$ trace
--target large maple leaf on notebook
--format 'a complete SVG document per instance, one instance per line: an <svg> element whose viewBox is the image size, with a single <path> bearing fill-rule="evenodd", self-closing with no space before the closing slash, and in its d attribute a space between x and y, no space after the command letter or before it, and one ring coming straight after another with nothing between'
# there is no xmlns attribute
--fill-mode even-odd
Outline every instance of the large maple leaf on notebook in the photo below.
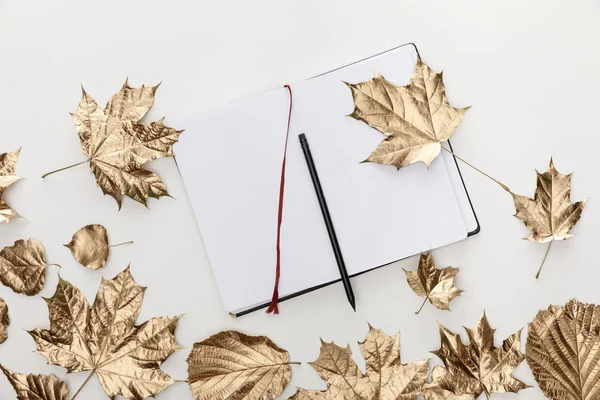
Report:
<svg viewBox="0 0 600 400"><path fill-rule="evenodd" d="M355 84L346 83L352 92L354 103L354 110L349 116L364 122L387 136L372 152L364 162L371 162L394 165L397 169L421 161L428 165L438 156L442 147L440 143L448 140L461 121L468 108L455 108L450 105L446 96L442 73L435 73L419 58L408 86L398 86L386 80L382 75L378 74L371 80Z"/></svg>

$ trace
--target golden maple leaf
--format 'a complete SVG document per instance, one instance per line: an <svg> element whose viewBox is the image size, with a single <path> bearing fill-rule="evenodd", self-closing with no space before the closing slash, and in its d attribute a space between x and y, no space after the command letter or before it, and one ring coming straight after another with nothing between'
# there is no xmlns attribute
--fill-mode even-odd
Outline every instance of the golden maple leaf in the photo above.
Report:
<svg viewBox="0 0 600 400"><path fill-rule="evenodd" d="M535 379L546 396L552 400L595 400L600 398L600 364L598 360L600 356L600 306L572 300L563 306L551 306L546 310L541 310L529 325L526 347L526 358Z"/></svg>
<svg viewBox="0 0 600 400"><path fill-rule="evenodd" d="M128 268L111 280L103 279L91 309L87 300L80 290L64 280L60 279L55 294L46 301L49 309L50 329L36 329L29 332L36 343L37 352L47 358L49 363L63 367L69 372L91 371L90 377L96 374L106 394L113 400L118 394L133 400L140 400L155 396L176 381L160 369L162 362L180 348L175 341L174 333L180 317L165 317L153 318L140 325L134 325L141 308L146 288L138 285L133 278Z"/></svg>
<svg viewBox="0 0 600 400"><path fill-rule="evenodd" d="M12 219L20 216L6 204L2 198L3 195L6 189L14 183L18 181L22 178L15 175L16 167L20 150L21 149L11 152L0 154L0 222L8 222Z"/></svg>
<svg viewBox="0 0 600 400"><path fill-rule="evenodd" d="M533 233L524 239L541 243L549 243L544 259L535 278L538 278L553 241L558 240L565 240L574 236L568 232L580 220L580 216L588 199L571 204L570 195L572 174L564 175L559 173L555 168L551 158L548 170L541 174L536 171L537 177L537 184L534 199L512 193L516 211L515 216L521 220Z"/></svg>
<svg viewBox="0 0 600 400"><path fill-rule="evenodd" d="M91 224L79 229L73 236L71 241L63 246L68 248L78 263L90 269L95 270L102 268L105 265L109 255L110 247L114 247L134 242L131 241L109 246L107 231L104 226L97 224Z"/></svg>
<svg viewBox="0 0 600 400"><path fill-rule="evenodd" d="M89 157L85 161L46 174L42 177L89 161L91 171L96 178L97 183L104 193L113 197L121 208L123 194L145 205L148 197L157 198L168 195L167 189L157 175L143 168L144 164L160 157L173 156L172 145L177 141L181 131L165 126L162 119L147 125L138 123L152 106L158 86L134 88L130 87L126 81L121 90L110 99L104 109L100 108L93 98L83 90L82 98L76 112L72 115L81 143L81 150Z"/></svg>
<svg viewBox="0 0 600 400"><path fill-rule="evenodd" d="M502 347L494 347L494 335L495 329L491 329L485 313L474 329L465 328L470 340L470 345L463 344L460 336L451 332L439 324L439 330L441 338L441 346L439 350L432 352L443 361L446 369L438 366L433 369L433 382L442 388L457 394L468 394L476 398L484 392L489 399L490 393L516 393L521 390L530 387L511 375L514 369L526 358L520 351L521 343L521 330L510 336L504 341Z"/></svg>
<svg viewBox="0 0 600 400"><path fill-rule="evenodd" d="M7 369L0 365L0 369L5 375L17 394L17 400L68 400L68 388L66 384L53 375L41 375L16 373Z"/></svg>
<svg viewBox="0 0 600 400"><path fill-rule="evenodd" d="M355 84L346 83L352 93L355 107L350 116L367 124L387 136L370 155L365 161L394 165L398 169L404 166L421 161L428 165L436 158L442 148L440 143L448 140L461 121L468 108L453 108L447 100L442 75L434 72L419 58L409 83L405 86L398 86L386 80L382 75L378 74L371 80Z"/></svg>
<svg viewBox="0 0 600 400"><path fill-rule="evenodd" d="M429 370L429 360L416 361L408 364L401 364L399 334L388 336L380 330L369 326L369 331L364 341L359 343L360 349L366 363L366 374L362 373L356 363L352 360L350 347L343 348L331 343L327 343L321 340L321 350L318 359L310 364L327 384L327 390L323 391L300 389L290 400L334 400L343 399L366 400L415 400L421 396L428 400L439 400L443 399L464 400L473 399L468 395L455 395L438 386L426 383Z"/></svg>
<svg viewBox="0 0 600 400"><path fill-rule="evenodd" d="M421 307L416 313L417 314L421 311L427 300L438 309L445 310L450 310L449 304L453 299L461 294L463 290L459 289L454 286L454 280L461 268L456 268L448 267L441 269L437 269L430 252L421 254L417 271L410 271L404 270L409 284L413 291L419 296L425 298Z"/></svg>
<svg viewBox="0 0 600 400"><path fill-rule="evenodd" d="M31 238L26 240L17 240L13 246L7 246L0 251L0 282L11 289L15 292L31 296L38 294L43 288L45 280L45 273L47 265L54 265L58 266L58 264L46 264L43 246L39 240Z"/></svg>
<svg viewBox="0 0 600 400"><path fill-rule="evenodd" d="M8 311L8 307L5 301L0 297L0 344L5 342L8 337L7 329L10 324L10 319Z"/></svg>
<svg viewBox="0 0 600 400"><path fill-rule="evenodd" d="M264 336L250 336L234 331L223 331L201 342L194 344L193 349L187 360L189 377L188 381L195 400L224 400L229 399L262 400L273 399L280 395L291 378L289 353L276 345L268 338Z"/></svg>

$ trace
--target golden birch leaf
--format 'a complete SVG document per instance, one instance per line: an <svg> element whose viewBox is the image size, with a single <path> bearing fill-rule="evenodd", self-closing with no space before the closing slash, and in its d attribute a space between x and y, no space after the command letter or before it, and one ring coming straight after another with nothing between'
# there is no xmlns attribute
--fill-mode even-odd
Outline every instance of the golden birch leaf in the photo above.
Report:
<svg viewBox="0 0 600 400"><path fill-rule="evenodd" d="M430 400L444 399L443 395L451 396L452 394L434 386L426 384L429 368L429 360L416 361L408 364L400 364L400 353L399 334L388 336L380 330L369 326L369 331L364 341L359 343L361 353L365 360L366 366L366 373L362 372L352 358L350 347L342 348L333 343L327 343L321 340L321 348L319 358L310 364L327 384L327 389L323 391L299 389L291 399L296 400L335 400L344 399L367 400L415 400L422 396ZM455 400L465 400L471 397L455 397Z"/></svg>
<svg viewBox="0 0 600 400"><path fill-rule="evenodd" d="M442 75L434 72L419 58L409 84L405 86L397 86L378 74L371 80L355 84L347 84L351 90L354 102L354 110L350 116L367 124L387 136L370 155L365 161L393 165L398 168L421 161L428 165L436 158L441 149L440 143L448 140L461 121L468 108L453 108L447 100Z"/></svg>
<svg viewBox="0 0 600 400"><path fill-rule="evenodd" d="M270 339L264 336L250 336L234 331L223 331L201 342L194 344L193 349L187 360L188 366L188 380L195 400L221 400L230 399L261 400L274 399L281 394L291 378L291 372L288 352L274 344Z"/></svg>
<svg viewBox="0 0 600 400"><path fill-rule="evenodd" d="M442 388L456 394L464 394L471 395L476 398L484 392L488 398L493 393L516 393L521 390L530 387L511 375L514 369L526 358L520 351L521 343L520 336L521 330L510 336L504 341L502 347L494 347L494 335L495 329L491 329L485 313L474 329L465 328L470 340L470 345L463 344L460 336L451 332L441 325L439 325L441 340L441 346L439 350L432 352L442 360L446 368L438 366L433 369L433 382Z"/></svg>
<svg viewBox="0 0 600 400"><path fill-rule="evenodd" d="M551 306L546 310L541 310L529 325L526 347L526 358L535 379L546 396L552 400L597 400L600 396L600 306L572 300L563 306Z"/></svg>
<svg viewBox="0 0 600 400"><path fill-rule="evenodd" d="M91 224L83 227L76 232L69 243L64 245L70 250L74 258L82 265L90 269L97 270L105 265L109 254L108 236L106 230L102 225L96 224Z"/></svg>
<svg viewBox="0 0 600 400"><path fill-rule="evenodd" d="M18 400L68 400L68 388L66 384L53 375L40 375L16 373L7 369L0 365L0 368L16 392Z"/></svg>
<svg viewBox="0 0 600 400"><path fill-rule="evenodd" d="M11 289L15 292L31 296L38 294L43 288L45 280L45 273L47 265L45 259L44 250L41 242L36 239L31 238L26 240L17 240L13 246L7 246L0 251L0 282Z"/></svg>
<svg viewBox="0 0 600 400"><path fill-rule="evenodd" d="M166 126L161 120L146 125L138 123L152 106L158 86L134 88L130 87L126 81L121 90L112 97L104 109L100 108L93 98L84 91L77 111L72 116L81 144L81 149L88 157L91 171L103 193L112 196L117 202L120 209L123 196L127 196L145 205L149 197L157 198L168 195L166 187L157 175L143 168L144 164L155 159L174 155L172 147L182 132ZM44 175L60 171L61 169Z"/></svg>
<svg viewBox="0 0 600 400"><path fill-rule="evenodd" d="M8 311L8 307L4 300L0 298L0 344L5 342L8 338L8 334L7 329L10 324L10 319Z"/></svg>
<svg viewBox="0 0 600 400"><path fill-rule="evenodd" d="M460 269L458 268L447 267L442 269L437 269L430 252L421 254L417 271L410 271L404 270L409 285L416 294L421 297L425 297L423 304L416 314L420 312L427 300L438 309L443 310L450 310L449 303L456 297L460 295L463 291L454 286L454 280Z"/></svg>
<svg viewBox="0 0 600 400"><path fill-rule="evenodd" d="M6 189L14 183L23 178L21 178L15 175L16 167L20 150L21 149L11 152L0 154L0 222L8 222L12 219L20 216L6 204L2 198Z"/></svg>
<svg viewBox="0 0 600 400"><path fill-rule="evenodd" d="M134 325L141 308L146 288L138 285L133 278L128 268L111 280L102 280L95 300L91 308L80 290L64 280L60 279L55 294L46 301L49 309L50 329L36 329L29 332L36 343L37 352L47 358L48 362L65 368L70 372L90 371L97 376L101 385L108 396L112 399L119 395L132 400L140 400L155 396L176 381L161 370L160 366L171 354L180 349L175 340L174 333L180 317L165 317L153 318L140 325Z"/></svg>
<svg viewBox="0 0 600 400"><path fill-rule="evenodd" d="M532 232L526 239L534 242L545 243L557 240L565 240L574 236L568 232L579 220L587 200L588 199L572 204L570 199L571 183L572 174L564 175L559 173L555 168L551 158L548 170L541 174L537 171L537 186L533 199L523 196L513 194L516 211L515 216L521 220Z"/></svg>

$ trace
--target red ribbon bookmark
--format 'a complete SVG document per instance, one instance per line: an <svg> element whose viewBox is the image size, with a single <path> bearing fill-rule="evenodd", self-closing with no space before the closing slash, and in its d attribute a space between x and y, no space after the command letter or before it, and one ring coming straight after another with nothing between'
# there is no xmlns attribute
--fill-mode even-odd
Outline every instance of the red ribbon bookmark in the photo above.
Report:
<svg viewBox="0 0 600 400"><path fill-rule="evenodd" d="M279 284L281 264L280 259L280 246L281 226L282 220L284 199L285 177L287 150L287 146L290 128L293 101L291 88L289 85L285 85L289 93L289 109L286 136L281 171L281 175L279 195L278 215L277 224L276 255L276 268L275 281L272 299L268 309L267 309L266 313L270 313L279 314L278 306L279 296L278 288Z"/></svg>

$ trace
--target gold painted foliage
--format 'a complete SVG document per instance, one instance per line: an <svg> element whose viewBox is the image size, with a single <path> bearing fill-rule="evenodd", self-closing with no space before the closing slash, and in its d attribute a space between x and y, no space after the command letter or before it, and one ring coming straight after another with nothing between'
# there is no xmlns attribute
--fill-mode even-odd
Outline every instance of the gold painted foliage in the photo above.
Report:
<svg viewBox="0 0 600 400"><path fill-rule="evenodd" d="M187 360L188 365L189 383L195 400L219 400L232 399L259 400L274 399L281 394L291 378L291 372L288 352L274 344L270 339L264 336L250 336L234 331L223 331L201 342L194 344L193 349Z"/></svg>
<svg viewBox="0 0 600 400"><path fill-rule="evenodd" d="M16 373L7 369L0 365L0 369L5 375L17 394L17 400L68 400L68 388L66 384L53 375L40 375Z"/></svg>
<svg viewBox="0 0 600 400"><path fill-rule="evenodd" d="M440 143L448 140L461 121L468 108L453 108L447 100L442 74L435 73L419 58L408 86L398 86L386 80L382 75L378 74L371 80L355 84L346 84L351 90L354 102L354 110L350 116L367 124L387 136L368 157L365 162L395 165L397 169L420 161L428 165L436 158L442 148Z"/></svg>
<svg viewBox="0 0 600 400"><path fill-rule="evenodd" d="M0 297L0 344L5 342L8 338L8 334L7 329L10 324L10 320L7 303Z"/></svg>
<svg viewBox="0 0 600 400"><path fill-rule="evenodd" d="M8 206L2 198L6 189L16 182L23 178L21 178L15 175L16 167L20 151L20 149L13 152L11 152L0 154L0 222L9 222L10 220L19 216L15 211Z"/></svg>
<svg viewBox="0 0 600 400"><path fill-rule="evenodd" d="M78 109L72 116L81 144L81 150L87 155L91 171L103 193L112 196L117 202L120 209L123 196L127 196L145 205L149 197L157 198L168 195L166 187L157 175L143 168L144 164L155 159L174 155L172 147L182 132L166 126L161 120L145 125L138 123L151 108L158 86L134 88L130 87L126 81L121 90L112 97L103 110L84 90ZM44 175L44 177L50 174L71 167L66 167Z"/></svg>
<svg viewBox="0 0 600 400"><path fill-rule="evenodd" d="M456 297L460 295L463 291L454 286L454 280L460 269L458 268L447 267L442 269L437 269L433 260L431 253L427 253L421 254L417 271L410 271L404 270L408 283L414 292L419 296L425 298L421 307L415 314L419 313L427 300L434 306L441 310L450 310L449 303Z"/></svg>
<svg viewBox="0 0 600 400"><path fill-rule="evenodd" d="M526 349L527 361L540 388L550 400L595 400L600 398L600 306L572 300L563 306L551 306L546 310L541 310L529 325Z"/></svg>
<svg viewBox="0 0 600 400"><path fill-rule="evenodd" d="M180 317L165 317L153 318L139 325L134 325L141 308L146 288L138 285L133 278L128 268L113 279L102 281L94 302L90 308L86 298L79 289L64 280L60 279L55 294L46 300L49 312L50 329L36 329L29 332L36 344L37 352L45 357L49 363L63 367L69 372L92 371L91 375L97 375L100 383L107 395L112 399L119 395L134 400L140 400L155 396L176 381L161 370L160 366L171 354L180 349L175 340L174 333Z"/></svg>
<svg viewBox="0 0 600 400"><path fill-rule="evenodd" d="M572 174L564 175L559 173L555 168L551 158L548 170L542 174L536 171L537 177L537 184L534 199L512 193L516 212L515 216L519 219L531 230L531 234L524 239L540 243L549 243L548 252L552 242L556 240L565 240L574 236L569 232L580 219L587 199L573 204L570 198ZM543 263L536 277L539 277Z"/></svg>
<svg viewBox="0 0 600 400"><path fill-rule="evenodd" d="M520 352L521 342L521 330L510 336L504 341L502 347L494 347L494 337L495 329L491 329L485 313L474 329L465 328L470 341L469 345L464 345L460 337L439 324L439 330L441 338L441 346L439 350L432 352L442 360L446 368L438 366L433 369L433 383L456 394L468 394L476 398L485 392L487 399L493 393L516 393L530 386L511 376L513 370L525 359L525 355Z"/></svg>
<svg viewBox="0 0 600 400"><path fill-rule="evenodd" d="M13 246L7 246L0 251L0 282L11 289L15 292L31 296L38 294L43 288L45 280L46 263L43 246L37 239L30 238L26 240L17 240Z"/></svg>
<svg viewBox="0 0 600 400"><path fill-rule="evenodd" d="M369 331L364 341L359 343L361 353L366 363L366 373L363 373L352 359L350 347L343 348L331 343L327 343L321 340L321 350L318 359L310 364L327 384L326 391L298 389L292 400L337 400L341 399L372 400L380 399L389 400L413 400L422 396L427 400L440 400L444 399L461 400L474 399L469 395L456 395L435 384L428 384L429 360L416 361L408 364L402 364L400 360L400 347L399 334L388 336L380 330L369 326Z"/></svg>
<svg viewBox="0 0 600 400"><path fill-rule="evenodd" d="M73 236L71 241L63 246L69 248L74 258L82 265L90 269L95 270L102 268L105 265L109 255L110 247L118 246L122 244L132 243L134 242L127 242L109 246L107 231L104 226L97 224L91 224L79 229Z"/></svg>

